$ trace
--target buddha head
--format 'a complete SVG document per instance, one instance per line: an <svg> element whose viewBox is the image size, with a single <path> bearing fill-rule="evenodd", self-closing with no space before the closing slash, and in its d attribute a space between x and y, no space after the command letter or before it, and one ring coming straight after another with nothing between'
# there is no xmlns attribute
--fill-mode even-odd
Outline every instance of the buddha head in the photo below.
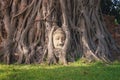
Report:
<svg viewBox="0 0 120 80"><path fill-rule="evenodd" d="M65 39L66 37L64 31L63 32L62 28L59 28L55 30L53 34L53 42L54 48L61 49L62 49L62 48L64 45Z"/></svg>

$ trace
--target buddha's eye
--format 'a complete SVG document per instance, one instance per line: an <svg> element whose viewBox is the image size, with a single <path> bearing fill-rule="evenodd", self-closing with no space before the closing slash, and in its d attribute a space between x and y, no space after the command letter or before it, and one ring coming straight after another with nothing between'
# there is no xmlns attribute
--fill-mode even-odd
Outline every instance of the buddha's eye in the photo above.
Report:
<svg viewBox="0 0 120 80"><path fill-rule="evenodd" d="M59 40L59 37L56 37L56 40Z"/></svg>
<svg viewBox="0 0 120 80"><path fill-rule="evenodd" d="M64 42L65 38L64 37L61 38Z"/></svg>

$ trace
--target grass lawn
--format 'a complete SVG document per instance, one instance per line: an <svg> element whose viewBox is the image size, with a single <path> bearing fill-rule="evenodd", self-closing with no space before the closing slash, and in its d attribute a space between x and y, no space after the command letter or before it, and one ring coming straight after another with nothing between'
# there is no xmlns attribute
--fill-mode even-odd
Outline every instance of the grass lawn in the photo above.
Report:
<svg viewBox="0 0 120 80"><path fill-rule="evenodd" d="M8 65L0 64L0 80L120 80L120 63L118 62L116 62L112 64L107 64L99 62L93 63L83 63L82 61L78 61L74 63L70 63L68 66L58 65L53 65L49 66L44 64L42 65L37 64L25 65Z"/></svg>

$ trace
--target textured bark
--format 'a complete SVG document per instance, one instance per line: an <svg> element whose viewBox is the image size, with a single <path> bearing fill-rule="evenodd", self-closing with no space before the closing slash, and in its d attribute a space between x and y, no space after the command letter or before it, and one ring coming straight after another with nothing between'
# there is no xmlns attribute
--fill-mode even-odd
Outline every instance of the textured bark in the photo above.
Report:
<svg viewBox="0 0 120 80"><path fill-rule="evenodd" d="M120 53L119 49L115 43L113 39L107 30L103 20L100 8L100 0L47 0L0 0L0 41L1 39L0 48L0 61L4 61L8 64L15 62L19 64L24 63L28 64L33 63L41 63L45 61L46 61L50 64L59 62L58 61L54 53L58 53L62 54L59 60L60 62L61 63L66 65L68 61L74 61L82 57L86 57L89 61L98 60L109 62L114 59L113 53ZM63 29L65 33L66 37L64 47L60 50L55 50L53 46L53 42L52 39L53 33L56 27L54 26L57 26Z"/></svg>

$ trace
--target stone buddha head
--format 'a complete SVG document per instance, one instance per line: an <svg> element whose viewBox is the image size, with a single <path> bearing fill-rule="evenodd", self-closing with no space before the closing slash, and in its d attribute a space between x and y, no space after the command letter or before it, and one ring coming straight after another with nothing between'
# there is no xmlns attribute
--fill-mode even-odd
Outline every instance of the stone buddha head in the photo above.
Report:
<svg viewBox="0 0 120 80"><path fill-rule="evenodd" d="M58 49L62 49L62 48L64 45L66 37L64 31L61 29L63 28L59 28L55 30L53 34L53 42L54 48Z"/></svg>

